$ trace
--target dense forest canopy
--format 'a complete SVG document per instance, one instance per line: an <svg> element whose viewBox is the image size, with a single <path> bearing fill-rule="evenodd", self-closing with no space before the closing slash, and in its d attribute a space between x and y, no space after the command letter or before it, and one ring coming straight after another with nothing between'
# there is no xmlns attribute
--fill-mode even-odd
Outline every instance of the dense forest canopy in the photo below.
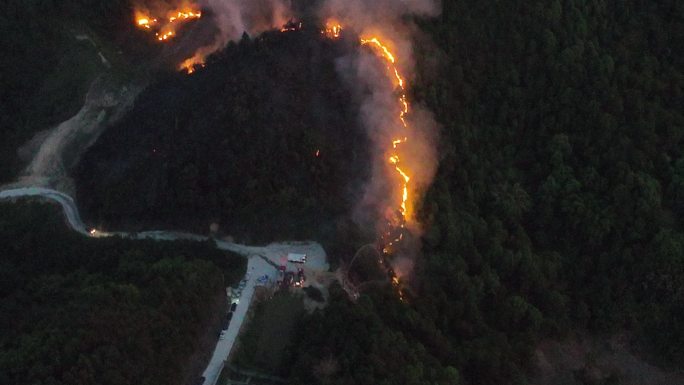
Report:
<svg viewBox="0 0 684 385"><path fill-rule="evenodd" d="M137 241L117 238L89 239L67 228L58 206L32 203L1 203L0 208L0 361L0 384L186 384L194 381L207 362L191 362L192 355L205 358L214 345L216 332L220 327L221 310L226 306L225 287L236 282L245 272L245 258L220 251L209 243Z"/></svg>
<svg viewBox="0 0 684 385"><path fill-rule="evenodd" d="M184 73L170 74L139 96L133 109L119 123L108 129L84 157L75 173L78 186L77 197L87 219L99 226L114 228L137 226L145 228L174 227L206 232L210 223L218 222L225 233L239 236L243 240L269 241L283 239L332 238L363 193L363 183L369 171L368 140L358 121L358 109L335 69L335 60L350 50L344 42L331 42L320 36L316 29L289 34L269 33L253 40L246 36L237 44L231 43L202 69L188 76Z"/></svg>
<svg viewBox="0 0 684 385"><path fill-rule="evenodd" d="M678 1L487 1L445 1L441 18L419 22L441 51L437 73L431 47L419 46L419 77L412 97L427 104L443 125L440 171L423 207L422 217L428 228L424 238L424 253L412 278L420 298L407 307L373 295L364 299L372 305L355 307L350 313L369 312L376 323L346 332L348 312L332 305L322 316L326 329L315 329L302 344L303 356L297 383L440 383L449 365L458 371L463 382L474 384L526 383L536 342L547 336L561 337L570 329L606 333L628 329L635 342L660 364L679 366L684 359L684 248L682 187L684 116L684 51L684 6ZM417 353L395 356L383 349L382 335L387 329L396 332L393 341L408 340L413 349L436 359L414 360ZM402 370L378 371L390 356L415 370L409 375ZM362 334L360 349L346 349L344 344Z"/></svg>

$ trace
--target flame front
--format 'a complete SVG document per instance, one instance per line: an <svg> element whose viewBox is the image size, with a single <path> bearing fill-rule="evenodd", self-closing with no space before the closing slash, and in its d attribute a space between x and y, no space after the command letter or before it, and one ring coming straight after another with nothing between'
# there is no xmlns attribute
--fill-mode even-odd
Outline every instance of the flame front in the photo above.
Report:
<svg viewBox="0 0 684 385"><path fill-rule="evenodd" d="M184 8L169 11L165 13L164 17L159 16L155 17L149 12L138 8L134 12L135 22L138 27L154 33L157 41L164 42L176 36L176 30L181 23L194 19L198 19L202 17L202 12L192 6L185 6Z"/></svg>
<svg viewBox="0 0 684 385"><path fill-rule="evenodd" d="M406 117L409 111L409 106L406 95L405 84L404 78L402 77L396 64L396 58L388 46L382 43L378 37L361 38L361 44L370 47L386 62L387 68L390 74L390 78L394 80L396 86L399 90L399 96L398 100L400 108L399 109L398 118L404 128L408 129ZM402 185L402 197L399 205L401 216L401 228L410 219L408 207L409 197L409 183L411 179L406 170L401 167L401 159L398 152L400 145L404 144L408 142L408 136L401 136L403 137L394 138L391 143L389 162L394 168L397 174L401 177Z"/></svg>
<svg viewBox="0 0 684 385"><path fill-rule="evenodd" d="M362 46L368 46L385 61L388 71L388 75L398 90L398 99L399 111L397 116L405 132L409 129L406 117L409 112L409 104L406 95L406 83L396 63L396 56L387 45L383 44L378 37L373 36L368 38L362 38L360 42ZM409 184L411 177L402 166L400 154L401 146L407 144L409 139L406 133L391 139L391 147L388 146L388 162L394 169L399 178L401 185L401 201L399 205L399 211L401 215L399 226L402 229L411 218L409 208ZM390 255L393 251L394 244L402 241L404 233L400 232L396 237L396 225L390 219L387 225L388 230L383 233L384 244L382 250L384 255ZM395 271L391 268L390 272L392 285L401 301L405 300L404 291L399 278ZM391 238L394 232L395 238Z"/></svg>
<svg viewBox="0 0 684 385"><path fill-rule="evenodd" d="M385 229L381 233L380 239L381 243L382 256L379 260L380 265L385 265L385 259L394 253L393 244L403 241L404 236L403 227L411 220L409 186L412 177L402 164L401 147L409 142L408 134L409 128L406 118L409 112L409 105L406 93L406 83L404 78L401 74L397 62L397 58L389 46L383 43L379 37L374 36L360 38L360 46L367 46L385 62L388 72L388 76L397 91L398 97L398 109L397 118L403 128L403 132L391 139L386 151L389 166L393 168L399 180L401 200L394 206L387 209L393 213L386 216L387 221ZM387 263L388 273L391 279L391 284L401 301L405 300L403 285L395 271ZM330 19L321 33L329 39L339 39L342 28L340 24ZM399 219L395 213L401 214Z"/></svg>

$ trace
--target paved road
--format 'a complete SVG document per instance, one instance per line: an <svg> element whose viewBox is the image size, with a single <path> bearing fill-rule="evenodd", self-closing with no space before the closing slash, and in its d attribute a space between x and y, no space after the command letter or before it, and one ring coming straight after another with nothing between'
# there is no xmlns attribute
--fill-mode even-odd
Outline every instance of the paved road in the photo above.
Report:
<svg viewBox="0 0 684 385"><path fill-rule="evenodd" d="M257 279L265 274L274 277L276 273L276 269L271 265L261 258L257 256L251 256L248 261L248 268L249 278L245 287L242 291L239 302L223 339L219 340L214 351L211 359L203 374L205 380L203 385L215 385L226 361L229 356L244 320L253 296L255 288L258 284Z"/></svg>
<svg viewBox="0 0 684 385"><path fill-rule="evenodd" d="M206 241L211 237L183 232L171 231L116 232L89 231L81 219L75 201L68 195L56 190L38 187L25 187L0 191L0 199L9 199L25 197L37 197L47 199L59 203L62 207L69 226L74 230L85 235L95 237L118 236L140 239L173 240L185 240ZM329 268L326 258L326 254L321 245L315 242L294 242L274 243L264 246L251 246L238 244L221 240L216 240L216 244L219 249L231 251L244 256L261 255L276 264L281 264L286 262L287 253L306 253L308 257L306 266L310 269L325 271Z"/></svg>

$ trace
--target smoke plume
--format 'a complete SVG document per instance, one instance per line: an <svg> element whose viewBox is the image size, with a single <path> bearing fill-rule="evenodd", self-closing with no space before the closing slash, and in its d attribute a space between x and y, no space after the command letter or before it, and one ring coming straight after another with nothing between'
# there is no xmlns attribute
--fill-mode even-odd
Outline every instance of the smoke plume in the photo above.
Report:
<svg viewBox="0 0 684 385"><path fill-rule="evenodd" d="M230 41L239 39L245 31L252 36L271 29L282 27L293 16L290 0L201 0L202 7L211 10L220 32L216 39L215 44L218 50Z"/></svg>
<svg viewBox="0 0 684 385"><path fill-rule="evenodd" d="M396 95L401 92L391 80L391 71L369 48L338 60L338 70L355 92L361 103L361 119L375 148L371 180L354 215L359 223L375 223L378 231L386 231L388 222L396 222L397 202L401 202L403 190L397 186L403 182L393 166L389 164L390 150L401 154L401 167L411 178L408 186L409 198L406 204L406 224L415 235L421 231L414 217L415 204L422 198L422 194L432 181L437 167L436 144L437 126L430 111L407 98L410 105L405 127L397 116L401 108ZM321 5L319 13L323 20L334 20L344 26L345 31L349 31L364 38L377 37L389 48L396 60L394 64L410 88L414 75L413 43L417 29L411 22L411 16L436 16L439 12L439 3L431 0L328 0ZM406 137L406 142L395 150L391 146L393 139Z"/></svg>
<svg viewBox="0 0 684 385"><path fill-rule="evenodd" d="M212 44L199 48L192 57L185 60L179 67L191 73L196 65L202 64L207 56L223 48L228 42L238 40L245 32L253 36L269 30L283 26L287 21L293 17L290 0L201 0L201 8L210 10L219 31Z"/></svg>
<svg viewBox="0 0 684 385"><path fill-rule="evenodd" d="M410 95L406 95L414 78L415 63L413 45L419 30L411 21L416 17L429 17L438 15L441 8L438 0L321 0L316 3L316 13L321 22L334 21L335 25L339 24L349 36L358 36L364 39L377 38L393 57L389 62L386 54L379 60L377 49L382 46L361 46L360 50L338 60L337 69L361 103L360 118L373 144L375 157L371 165L372 175L354 217L362 224L374 223L383 236L395 238L387 226L404 229L404 224L414 235L421 233L415 218L415 206L422 198L422 194L432 181L437 166L436 141L437 125L429 111L411 100ZM245 32L251 35L282 27L289 20L295 18L291 0L201 0L202 9L209 9L220 31L212 45L199 49L194 57L187 60L182 66L190 72L196 63L201 63L207 55L225 46L229 41L238 39ZM400 164L387 162L390 157L401 158ZM401 179L404 171L410 178L410 184ZM408 113L402 112L402 103L408 103ZM398 139L407 138L398 146L391 146ZM415 242L404 240L404 244L415 245Z"/></svg>

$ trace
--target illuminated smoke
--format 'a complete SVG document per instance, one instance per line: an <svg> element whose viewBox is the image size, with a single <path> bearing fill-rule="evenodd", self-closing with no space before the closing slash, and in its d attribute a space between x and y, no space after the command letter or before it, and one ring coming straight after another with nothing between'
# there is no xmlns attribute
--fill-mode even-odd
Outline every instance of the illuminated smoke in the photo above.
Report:
<svg viewBox="0 0 684 385"><path fill-rule="evenodd" d="M437 164L435 140L437 126L429 111L411 100L409 93L414 74L413 46L418 29L411 22L413 16L436 16L441 8L435 0L326 0L319 3L318 14L320 20L327 21L321 33L330 38L340 38L342 29L351 36L361 37L359 51L337 60L338 70L361 102L360 118L374 147L371 177L355 215L361 224L373 221L386 246L401 239L403 232L395 229L407 227L414 235L421 232L415 217L415 209L433 178ZM239 39L245 31L252 36L268 30L278 30L294 17L289 0L200 0L201 7L210 11L219 31L211 45L200 48L192 57L184 61L180 67L190 73L203 64L206 56L222 48L230 41ZM402 245L415 243L403 240Z"/></svg>
<svg viewBox="0 0 684 385"><path fill-rule="evenodd" d="M338 60L338 70L354 90L361 103L361 121L366 128L375 150L372 168L372 177L356 213L357 219L362 223L374 220L386 253L394 253L393 245L401 241L402 231L396 231L405 225L414 235L420 231L415 215L415 206L422 198L422 194L432 181L437 165L435 138L438 127L429 111L413 102L407 92L414 77L413 41L416 28L410 21L412 16L435 16L440 9L435 1L385 0L371 1L353 0L327 0L322 5L318 14L323 20L333 19L339 22L345 30L361 37L361 52Z"/></svg>
<svg viewBox="0 0 684 385"><path fill-rule="evenodd" d="M225 46L228 42L238 40L245 32L253 36L268 30L279 28L286 24L293 17L291 4L290 0L200 0L201 8L210 10L215 23L219 31L212 44L198 49L192 57L186 60L180 65L180 69L185 70L189 73L193 72L194 68L202 64L207 56Z"/></svg>

